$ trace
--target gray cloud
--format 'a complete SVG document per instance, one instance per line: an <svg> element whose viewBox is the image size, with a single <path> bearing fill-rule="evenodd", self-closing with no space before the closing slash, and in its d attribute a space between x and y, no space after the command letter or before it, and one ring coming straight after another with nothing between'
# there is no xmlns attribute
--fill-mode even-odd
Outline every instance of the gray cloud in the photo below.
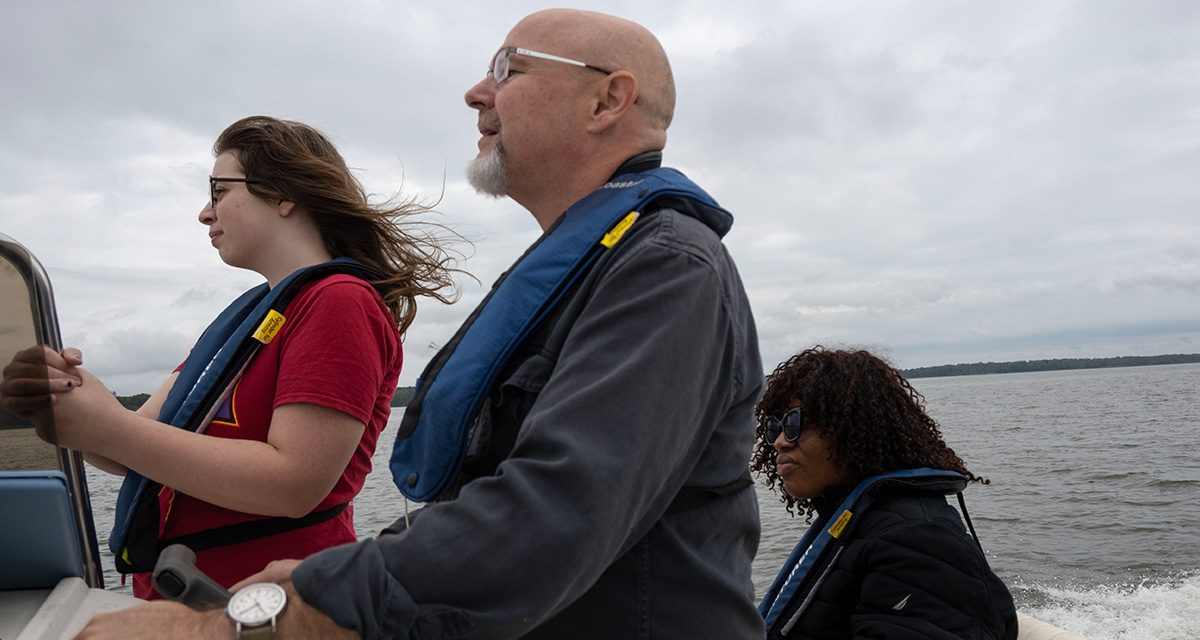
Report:
<svg viewBox="0 0 1200 640"><path fill-rule="evenodd" d="M665 155L734 212L738 221L727 239L752 298L768 365L813 342L873 345L890 353L900 366L1074 355L1131 355L1195 349L1200 313L1200 194L1193 185L1200 160L1200 7L1193 2L1085 3L1065 1L1012 3L902 2L885 4L580 2L640 20L659 35L672 55L680 106ZM371 193L438 199L432 221L448 224L472 242L465 265L481 282L463 281L463 301L451 307L425 303L408 334L404 383L410 383L502 271L539 232L515 203L475 196L461 170L476 148L475 115L461 101L512 23L537 3L339 3L209 3L15 4L5 10L12 31L0 44L0 119L0 229L32 248L53 277L65 339L88 350L89 364L117 391L151 391L222 304L259 280L219 263L195 217L206 196L212 137L235 118L260 112L307 121L329 132Z"/></svg>

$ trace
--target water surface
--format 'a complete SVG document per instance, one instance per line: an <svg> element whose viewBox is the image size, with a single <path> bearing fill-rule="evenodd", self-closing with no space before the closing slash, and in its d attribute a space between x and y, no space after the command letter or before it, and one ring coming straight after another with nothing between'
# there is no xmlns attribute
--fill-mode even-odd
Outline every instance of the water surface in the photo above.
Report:
<svg viewBox="0 0 1200 640"><path fill-rule="evenodd" d="M913 384L926 396L929 412L940 422L946 440L976 473L992 480L989 486L972 485L965 493L970 514L994 569L1010 586L1020 610L1093 639L1193 640L1200 637L1200 464L1196 452L1200 423L1200 364L916 379ZM403 514L403 503L388 474L387 460L398 419L394 415L374 459L375 468L355 504L359 536L372 535ZM790 517L772 494L759 487L763 534L754 568L756 588L763 592L806 525ZM103 533L110 527L117 482L94 469L89 474L97 522ZM117 584L106 549L105 567L109 586Z"/></svg>

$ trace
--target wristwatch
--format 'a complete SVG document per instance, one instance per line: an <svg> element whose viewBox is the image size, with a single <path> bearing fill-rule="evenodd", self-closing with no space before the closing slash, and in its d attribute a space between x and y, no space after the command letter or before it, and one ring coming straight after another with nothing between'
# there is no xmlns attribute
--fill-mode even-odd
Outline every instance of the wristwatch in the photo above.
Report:
<svg viewBox="0 0 1200 640"><path fill-rule="evenodd" d="M226 609L227 615L235 622L236 636L239 640L270 640L274 638L276 625L276 617L284 610L286 603L286 591L276 583L253 583L239 590L229 599Z"/></svg>

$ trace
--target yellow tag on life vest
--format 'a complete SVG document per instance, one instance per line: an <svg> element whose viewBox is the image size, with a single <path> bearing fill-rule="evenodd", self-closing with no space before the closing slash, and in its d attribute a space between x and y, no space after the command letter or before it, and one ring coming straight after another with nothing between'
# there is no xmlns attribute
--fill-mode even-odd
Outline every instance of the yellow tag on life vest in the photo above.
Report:
<svg viewBox="0 0 1200 640"><path fill-rule="evenodd" d="M607 248L613 247L638 218L640 214L636 211L632 211L620 221L602 237L601 244Z"/></svg>
<svg viewBox="0 0 1200 640"><path fill-rule="evenodd" d="M274 310L270 310L265 318L253 335L255 339L264 344L269 344L273 339L286 320L282 314Z"/></svg>
<svg viewBox="0 0 1200 640"><path fill-rule="evenodd" d="M831 536L835 538L839 537L849 522L852 517L852 513L848 510L845 510L837 519L828 531Z"/></svg>

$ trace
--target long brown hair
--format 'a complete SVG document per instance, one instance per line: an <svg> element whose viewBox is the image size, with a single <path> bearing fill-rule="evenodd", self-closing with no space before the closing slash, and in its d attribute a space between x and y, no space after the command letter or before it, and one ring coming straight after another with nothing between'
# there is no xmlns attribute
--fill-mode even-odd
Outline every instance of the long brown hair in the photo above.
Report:
<svg viewBox="0 0 1200 640"><path fill-rule="evenodd" d="M372 206L361 183L354 177L340 153L321 132L306 124L264 116L249 116L232 124L221 133L212 147L215 156L229 151L236 155L247 177L261 182L246 184L252 194L265 199L291 201L310 215L316 223L327 250L332 256L351 258L385 275L371 284L377 286L402 335L416 314L416 296L427 296L448 304L457 297L452 276L455 262L432 229L442 227L414 221L413 217L431 210L413 199L395 200Z"/></svg>
<svg viewBox="0 0 1200 640"><path fill-rule="evenodd" d="M769 439L765 422L768 416L778 416L799 402L805 417L805 428L814 428L830 446L834 465L857 480L890 471L922 467L957 471L972 481L988 484L987 480L971 473L961 458L944 442L937 422L925 412L923 397L900 372L881 358L865 350L829 350L819 345L802 352L781 363L768 378L766 390L754 410L758 420L756 448L750 468L765 478L763 484L779 492L790 513L797 508L810 518L816 507L811 499L798 499L787 494L777 473L774 441Z"/></svg>

